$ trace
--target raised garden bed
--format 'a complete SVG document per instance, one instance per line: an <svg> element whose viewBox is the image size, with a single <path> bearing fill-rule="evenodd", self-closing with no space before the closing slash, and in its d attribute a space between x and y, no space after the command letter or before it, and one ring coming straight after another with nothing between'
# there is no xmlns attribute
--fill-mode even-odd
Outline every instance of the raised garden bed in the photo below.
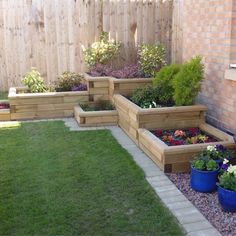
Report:
<svg viewBox="0 0 236 236"><path fill-rule="evenodd" d="M0 100L0 121L9 121L11 119L10 112L10 108L8 100Z"/></svg>
<svg viewBox="0 0 236 236"><path fill-rule="evenodd" d="M18 87L16 88L10 88L9 95L9 99L11 114L11 120L19 120L32 119L43 118L72 117L74 114L74 108L79 102L83 103L87 103L89 100L89 95L88 91L68 92L59 92L37 93L27 93L27 87Z"/></svg>
<svg viewBox="0 0 236 236"><path fill-rule="evenodd" d="M109 81L109 93L110 97L113 97L114 94L118 94L126 96L131 96L136 89L142 87L143 87L152 83L153 78L132 78L130 79L126 78L122 79L110 78Z"/></svg>
<svg viewBox="0 0 236 236"><path fill-rule="evenodd" d="M119 94L127 96L131 96L136 89L147 85L152 83L152 78L134 78L130 79L126 78L121 79L117 79L113 77L95 77L88 75L90 74L85 73L84 76L84 81L82 81L87 83L88 89L90 96L93 96L93 100L95 101L99 99L102 99L107 100L109 95L109 98L112 98L114 94Z"/></svg>
<svg viewBox="0 0 236 236"><path fill-rule="evenodd" d="M79 105L74 108L75 118L80 125L81 126L92 126L111 125L117 125L118 121L118 114L116 110L97 111L87 111L83 110L81 106Z"/></svg>
<svg viewBox="0 0 236 236"><path fill-rule="evenodd" d="M209 145L221 144L231 149L236 150L236 145L235 145L233 137L205 123L201 123L198 127L203 131L213 137L218 141L210 143L204 143L183 145L173 146L169 146L154 135L153 133L146 129L138 129L139 144L140 148L163 170L168 173L173 172L190 172L190 161L198 154Z"/></svg>
<svg viewBox="0 0 236 236"><path fill-rule="evenodd" d="M114 103L119 114L119 124L124 131L138 144L138 128L157 129L173 129L189 127L198 127L201 123L205 122L204 114L207 109L207 107L203 105L183 106L175 107L153 108L145 109L141 108L122 95L113 95Z"/></svg>

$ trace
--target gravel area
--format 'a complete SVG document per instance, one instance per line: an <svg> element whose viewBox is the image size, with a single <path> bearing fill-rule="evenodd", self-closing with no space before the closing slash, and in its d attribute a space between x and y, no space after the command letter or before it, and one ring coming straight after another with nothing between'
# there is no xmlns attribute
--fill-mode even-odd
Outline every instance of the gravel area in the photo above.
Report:
<svg viewBox="0 0 236 236"><path fill-rule="evenodd" d="M227 236L236 236L236 213L227 213L223 211L219 203L218 199L217 192L211 193L200 193L193 190L190 186L190 174L166 174L170 179L185 196L193 203L208 220L222 235Z"/></svg>

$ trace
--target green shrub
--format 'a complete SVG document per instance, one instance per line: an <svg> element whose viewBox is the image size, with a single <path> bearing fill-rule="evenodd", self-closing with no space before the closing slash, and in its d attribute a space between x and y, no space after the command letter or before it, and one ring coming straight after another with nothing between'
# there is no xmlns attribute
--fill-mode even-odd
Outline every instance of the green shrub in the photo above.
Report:
<svg viewBox="0 0 236 236"><path fill-rule="evenodd" d="M72 91L73 88L78 86L80 85L83 78L83 76L73 72L65 71L58 77L58 81L56 83L56 91Z"/></svg>
<svg viewBox="0 0 236 236"><path fill-rule="evenodd" d="M168 66L164 66L156 75L154 80L153 81L153 85L159 89L157 89L159 92L159 102L164 105L173 104L173 98L174 90L172 82L174 78L174 77L180 70L181 66L176 64L172 64Z"/></svg>
<svg viewBox="0 0 236 236"><path fill-rule="evenodd" d="M139 65L141 70L145 76L149 77L154 76L157 71L159 71L162 66L166 64L165 57L166 55L165 48L160 44L151 45L147 44L143 44L139 49L138 53L139 59Z"/></svg>
<svg viewBox="0 0 236 236"><path fill-rule="evenodd" d="M121 44L116 42L113 40L109 40L109 36L107 32L103 32L100 37L99 41L98 42L94 42L91 46L84 50L84 56L85 62L89 68L93 67L94 66L98 63L105 64L109 63L119 51Z"/></svg>
<svg viewBox="0 0 236 236"><path fill-rule="evenodd" d="M26 74L22 80L23 84L28 87L30 92L33 93L47 92L47 88L44 83L44 79L43 79L38 71L34 68L32 68L31 71Z"/></svg>
<svg viewBox="0 0 236 236"><path fill-rule="evenodd" d="M144 87L143 87L135 90L132 97L131 96L131 101L138 105L139 106L143 108L156 107L158 107L158 102L157 104L158 98L158 93L157 89L149 85Z"/></svg>
<svg viewBox="0 0 236 236"><path fill-rule="evenodd" d="M174 98L175 104L179 106L184 105L191 105L193 104L196 97L201 88L201 84L200 83L204 77L204 67L202 63L201 62L201 57L197 56L190 61L182 65L181 70L176 75L173 81L174 93Z"/></svg>

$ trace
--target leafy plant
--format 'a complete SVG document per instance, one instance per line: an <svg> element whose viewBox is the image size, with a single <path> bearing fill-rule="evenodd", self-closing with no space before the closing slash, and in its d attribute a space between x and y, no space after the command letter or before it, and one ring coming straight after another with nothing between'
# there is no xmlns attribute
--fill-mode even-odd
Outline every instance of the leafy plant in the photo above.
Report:
<svg viewBox="0 0 236 236"><path fill-rule="evenodd" d="M106 64L110 62L119 51L119 49L121 45L120 43L114 41L113 39L109 40L109 36L107 32L102 32L102 33L98 42L94 42L91 46L86 49L84 49L84 56L85 62L89 68L96 65L97 63Z"/></svg>
<svg viewBox="0 0 236 236"><path fill-rule="evenodd" d="M194 168L198 170L205 171L213 171L218 169L219 167L217 163L212 159L208 157L203 155L203 153L200 153L191 163L193 167Z"/></svg>
<svg viewBox="0 0 236 236"><path fill-rule="evenodd" d="M158 87L159 93L159 99L160 103L165 104L171 104L175 103L173 101L174 90L172 82L173 82L174 77L180 70L181 66L176 64L170 64L172 65L162 67L160 71L156 74L155 78L153 81L153 85L157 87Z"/></svg>
<svg viewBox="0 0 236 236"><path fill-rule="evenodd" d="M154 76L156 72L160 70L160 68L164 65L166 65L165 57L166 55L165 49L160 43L154 45L144 44L141 45L138 51L139 61L139 65L141 70L146 77L150 77Z"/></svg>
<svg viewBox="0 0 236 236"><path fill-rule="evenodd" d="M47 92L47 88L45 84L44 85L44 80L41 76L39 72L34 68L32 68L31 71L26 74L22 80L23 84L27 86L28 87L30 92L33 93Z"/></svg>
<svg viewBox="0 0 236 236"><path fill-rule="evenodd" d="M236 191L236 165L232 166L231 164L226 171L221 175L219 181L219 185L225 189L233 191Z"/></svg>
<svg viewBox="0 0 236 236"><path fill-rule="evenodd" d="M200 82L203 80L204 76L204 67L202 63L201 62L201 58L202 57L198 56L194 58L189 62L183 64L180 70L176 75L173 80L174 96L174 98L175 104L179 106L184 105L192 105L197 95L200 90L201 86Z"/></svg>
<svg viewBox="0 0 236 236"><path fill-rule="evenodd" d="M78 87L81 83L82 78L83 80L83 76L73 72L65 71L58 77L58 81L56 83L56 91L72 91L73 88Z"/></svg>
<svg viewBox="0 0 236 236"><path fill-rule="evenodd" d="M149 85L144 87L136 89L134 92L132 98L131 96L131 101L132 101L139 106L143 108L147 108L151 106L152 107L153 107L152 104L154 105L158 103L155 102L158 100L158 91L153 87Z"/></svg>

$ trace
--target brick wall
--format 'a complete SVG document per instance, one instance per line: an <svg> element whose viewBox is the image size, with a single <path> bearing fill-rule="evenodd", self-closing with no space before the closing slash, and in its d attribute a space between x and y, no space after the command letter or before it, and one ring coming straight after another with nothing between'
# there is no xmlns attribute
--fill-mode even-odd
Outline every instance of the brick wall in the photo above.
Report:
<svg viewBox="0 0 236 236"><path fill-rule="evenodd" d="M183 61L187 60L196 55L202 55L205 66L205 80L202 86L202 91L199 97L199 102L207 105L209 110L207 114L208 121L221 128L236 133L236 81L226 80L224 78L225 69L229 69L229 63L236 63L236 0L183 0L183 43Z"/></svg>

